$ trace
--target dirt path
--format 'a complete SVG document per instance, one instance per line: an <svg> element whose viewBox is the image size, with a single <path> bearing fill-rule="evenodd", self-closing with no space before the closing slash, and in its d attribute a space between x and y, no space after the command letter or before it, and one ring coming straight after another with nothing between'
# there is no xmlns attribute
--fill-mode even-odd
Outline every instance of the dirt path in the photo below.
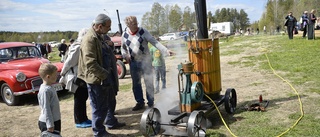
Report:
<svg viewBox="0 0 320 137"><path fill-rule="evenodd" d="M275 121L281 119L286 119L291 111L299 111L297 101L288 97L288 94L293 94L289 86L281 80L269 72L261 71L256 71L257 66L251 67L243 67L243 65L231 65L227 62L236 62L234 61L246 62L240 57L262 54L259 48L254 47L246 49L244 53L228 56L221 56L222 89L221 94L224 94L225 90L231 87L236 89L238 98L238 106L242 107L250 101L257 100L260 94L265 99L273 100L270 106L276 106L283 109L274 108L269 111L272 113ZM28 137L35 136L39 136L39 131L37 121L39 114L39 108L35 97L28 97L25 104L21 106L15 106L11 107L7 106L2 101L0 104L0 130L1 136L24 136ZM143 110L135 112L131 111L131 109L135 104L132 92L131 91L119 91L117 98L117 109L116 111L119 121L124 122L128 125L123 128L118 130L110 130L108 131L119 136L140 136L139 131L140 127L139 123ZM177 64L178 64L187 60L187 56L186 52L182 53L178 53L179 50L175 49L177 54L176 56L166 58L167 70L167 89L158 94L155 95L155 107L159 108L164 115L167 109L177 104L178 95L177 82ZM60 102L62 118L62 136L69 137L75 137L92 136L92 129L90 128L82 129L76 128L73 119L73 96L70 94L64 94L60 96L61 102ZM130 75L126 75L125 79L119 80L121 85L131 83ZM228 51L233 48L228 46L220 49L221 53ZM91 119L89 100L87 103L88 115ZM311 97L317 98L320 96L312 93ZM297 87L297 91L302 90L302 87ZM240 114L236 114L233 116L237 117ZM293 105L288 107L288 103ZM229 45L233 47L238 45Z"/></svg>

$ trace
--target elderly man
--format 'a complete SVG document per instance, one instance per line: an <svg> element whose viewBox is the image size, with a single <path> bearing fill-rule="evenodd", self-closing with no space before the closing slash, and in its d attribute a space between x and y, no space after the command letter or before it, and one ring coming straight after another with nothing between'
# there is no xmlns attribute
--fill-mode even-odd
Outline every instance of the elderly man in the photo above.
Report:
<svg viewBox="0 0 320 137"><path fill-rule="evenodd" d="M104 14L99 14L95 19L93 23L92 28L89 29L87 33L83 38L80 48L80 53L78 65L78 77L84 80L88 85L88 89L90 98L90 102L92 109L92 126L93 132L95 137L111 136L111 134L107 132L104 125L104 121L106 118L108 110L108 92L106 83L104 82L112 72L111 67L105 68L103 64L104 60L103 59L103 48L106 44L104 41L103 34L106 34L110 30L111 24L111 18Z"/></svg>
<svg viewBox="0 0 320 137"><path fill-rule="evenodd" d="M175 54L169 50L159 42L145 29L141 27L138 27L138 24L136 16L129 16L124 19L127 27L122 35L122 41L123 45L121 47L121 51L127 62L129 62L131 78L132 78L132 87L134 96L136 101L136 105L132 109L132 111L142 110L145 106L145 102L142 89L141 80L143 76L146 88L146 95L148 107L153 107L154 103L154 89L152 69L152 58L148 46L149 41L154 47L160 50L163 55L170 55Z"/></svg>

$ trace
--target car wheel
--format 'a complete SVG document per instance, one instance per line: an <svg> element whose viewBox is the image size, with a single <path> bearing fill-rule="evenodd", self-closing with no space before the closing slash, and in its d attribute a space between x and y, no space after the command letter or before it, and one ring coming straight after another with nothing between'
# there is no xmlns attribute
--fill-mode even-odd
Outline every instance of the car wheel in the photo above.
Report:
<svg viewBox="0 0 320 137"><path fill-rule="evenodd" d="M9 106L13 106L18 104L19 102L19 96L14 96L13 92L9 86L7 85L9 84L4 83L3 85L2 83L1 89L1 93L3 101Z"/></svg>
<svg viewBox="0 0 320 137"><path fill-rule="evenodd" d="M118 78L121 79L125 77L126 73L126 69L125 65L121 60L117 60L117 66Z"/></svg>
<svg viewBox="0 0 320 137"><path fill-rule="evenodd" d="M173 36L172 38L171 36L170 40L174 40Z"/></svg>

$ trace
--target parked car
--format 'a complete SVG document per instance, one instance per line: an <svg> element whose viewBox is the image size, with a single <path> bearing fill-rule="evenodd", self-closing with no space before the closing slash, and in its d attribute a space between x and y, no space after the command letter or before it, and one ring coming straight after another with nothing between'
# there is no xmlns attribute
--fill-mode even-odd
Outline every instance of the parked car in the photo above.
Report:
<svg viewBox="0 0 320 137"><path fill-rule="evenodd" d="M41 64L45 63L50 61L44 58L43 58L38 48L34 44L22 42L4 42L0 44L0 93L3 100L6 104L10 106L16 105L20 102L21 95L28 94L34 94L38 93L39 88L42 83L42 80L38 74L38 70ZM58 92L63 89L62 85L58 83L59 75L56 83L52 85ZM52 63L58 67L58 72L61 72L63 65L62 63Z"/></svg>
<svg viewBox="0 0 320 137"><path fill-rule="evenodd" d="M175 33L166 33L158 38L161 40L174 40L179 39L179 35Z"/></svg>
<svg viewBox="0 0 320 137"><path fill-rule="evenodd" d="M58 47L59 43L60 44L62 43L55 41L51 41L47 43L52 47Z"/></svg>

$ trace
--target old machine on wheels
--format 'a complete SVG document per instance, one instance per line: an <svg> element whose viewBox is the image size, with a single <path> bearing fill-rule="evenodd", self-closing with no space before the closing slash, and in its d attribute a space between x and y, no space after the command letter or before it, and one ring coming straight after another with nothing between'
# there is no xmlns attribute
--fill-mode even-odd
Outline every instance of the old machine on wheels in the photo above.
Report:
<svg viewBox="0 0 320 137"><path fill-rule="evenodd" d="M229 88L226 90L225 95L220 95L221 87L220 57L219 50L219 40L212 37L212 39L208 39L208 34L206 16L206 0L195 0L195 7L197 18L198 29L196 38L188 40L188 54L189 60L178 65L178 84L179 104L171 109L168 110L168 114L172 117L170 120L165 119L161 119L161 114L158 108L147 108L142 115L140 123L140 129L144 136L167 135L197 137L205 137L208 120L207 119L210 113L219 105L224 104L226 112L230 114L234 113L237 102L237 97L235 89Z"/></svg>

